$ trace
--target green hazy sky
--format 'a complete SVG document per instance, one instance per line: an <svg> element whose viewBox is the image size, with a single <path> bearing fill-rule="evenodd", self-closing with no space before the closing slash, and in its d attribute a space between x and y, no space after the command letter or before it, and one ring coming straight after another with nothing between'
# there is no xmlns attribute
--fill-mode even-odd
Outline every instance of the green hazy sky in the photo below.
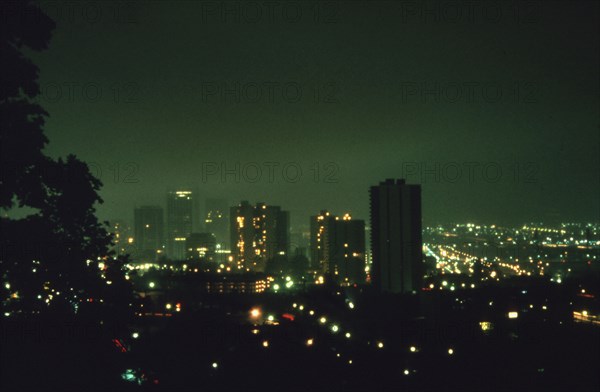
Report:
<svg viewBox="0 0 600 392"><path fill-rule="evenodd" d="M425 223L464 221L508 223L600 220L598 3L589 1L524 2L484 1L477 7L466 1L426 2L399 1L291 2L184 1L100 2L52 2L40 3L58 23L49 50L33 56L41 69L42 103L50 114L46 129L51 156L74 153L91 164L104 183L99 217L132 219L134 205L163 204L167 188L194 185L202 197L224 197L233 204L242 199L277 204L291 211L293 225L306 224L308 216L322 209L351 212L358 218L368 219L368 187L384 179L404 177L423 186L423 214ZM233 169L240 162L240 182L231 174L221 180L220 165ZM258 166L263 176L254 182ZM302 169L297 182L290 181ZM205 170L219 168L217 175Z"/></svg>

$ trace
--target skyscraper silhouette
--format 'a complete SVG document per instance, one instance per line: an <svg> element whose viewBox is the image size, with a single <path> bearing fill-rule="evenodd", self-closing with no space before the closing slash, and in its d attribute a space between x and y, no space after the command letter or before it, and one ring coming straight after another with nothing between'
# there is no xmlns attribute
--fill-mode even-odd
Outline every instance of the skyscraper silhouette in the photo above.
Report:
<svg viewBox="0 0 600 392"><path fill-rule="evenodd" d="M403 179L396 180L388 179L370 188L371 230L371 241L373 262L372 279L373 283L377 289L383 292L398 293L409 293L420 289L421 285L423 265L422 258L421 201L421 185L407 185Z"/></svg>

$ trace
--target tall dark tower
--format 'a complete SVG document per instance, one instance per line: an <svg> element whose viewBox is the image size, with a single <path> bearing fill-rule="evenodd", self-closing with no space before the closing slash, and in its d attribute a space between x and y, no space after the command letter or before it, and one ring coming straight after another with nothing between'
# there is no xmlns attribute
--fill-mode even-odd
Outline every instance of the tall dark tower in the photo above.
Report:
<svg viewBox="0 0 600 392"><path fill-rule="evenodd" d="M389 179L370 188L371 232L371 242L373 262L372 281L376 288L383 292L398 293L408 293L419 290L421 286L423 265L422 258L421 189L420 185L407 185L403 179L396 180Z"/></svg>

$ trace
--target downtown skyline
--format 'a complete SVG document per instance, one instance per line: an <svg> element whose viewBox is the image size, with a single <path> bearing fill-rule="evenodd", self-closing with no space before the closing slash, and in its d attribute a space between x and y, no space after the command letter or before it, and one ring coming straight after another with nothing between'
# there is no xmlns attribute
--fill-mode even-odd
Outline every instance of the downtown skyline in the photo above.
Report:
<svg viewBox="0 0 600 392"><path fill-rule="evenodd" d="M600 70L599 1L428 0L367 1L123 0L89 1L12 0L0 2L0 319L0 386L1 390L254 391L387 391L464 390L599 391L600 302Z"/></svg>

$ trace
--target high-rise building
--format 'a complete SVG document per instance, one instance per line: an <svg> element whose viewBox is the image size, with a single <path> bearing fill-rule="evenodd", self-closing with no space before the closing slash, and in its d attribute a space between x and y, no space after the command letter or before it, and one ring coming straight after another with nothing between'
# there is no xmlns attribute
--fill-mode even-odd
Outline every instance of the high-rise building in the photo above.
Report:
<svg viewBox="0 0 600 392"><path fill-rule="evenodd" d="M185 242L187 238L193 230L193 217L194 211L193 192L189 190L168 191L167 198L167 253L169 257L175 260L183 260L186 256L186 247Z"/></svg>
<svg viewBox="0 0 600 392"><path fill-rule="evenodd" d="M131 226L124 221L119 219L109 220L109 233L113 235L113 243L112 250L118 255L122 255L134 252L134 239L132 234Z"/></svg>
<svg viewBox="0 0 600 392"><path fill-rule="evenodd" d="M256 241L257 234L254 225L254 207L247 201L242 201L239 205L230 208L230 234L231 254L239 267L243 268L247 268L245 262L253 260L256 255L254 248Z"/></svg>
<svg viewBox="0 0 600 392"><path fill-rule="evenodd" d="M207 198L205 204L205 220L204 218L206 232L214 234L217 243L220 249L230 249L229 214L229 208L225 199Z"/></svg>
<svg viewBox="0 0 600 392"><path fill-rule="evenodd" d="M330 276L334 282L344 285L357 284L361 284L365 282L365 263L366 259L365 248L365 224L364 220L353 220L349 214L345 214L342 218L337 217L333 224L331 232L329 236L330 268Z"/></svg>
<svg viewBox="0 0 600 392"><path fill-rule="evenodd" d="M420 185L407 185L403 179L396 180L389 179L370 188L371 232L372 260L372 281L376 288L383 292L398 293L409 293L421 289L423 263L422 250L421 189Z"/></svg>
<svg viewBox="0 0 600 392"><path fill-rule="evenodd" d="M311 269L319 271L327 274L330 268L329 251L329 236L333 222L335 221L335 216L331 215L328 211L322 210L319 215L313 216L310 219L310 228L311 236L310 240L311 256L310 265Z"/></svg>
<svg viewBox="0 0 600 392"><path fill-rule="evenodd" d="M216 239L213 233L191 233L186 239L186 259L198 261L202 260L211 262L215 260Z"/></svg>
<svg viewBox="0 0 600 392"><path fill-rule="evenodd" d="M353 220L349 214L339 217L324 210L318 215L311 217L311 268L323 273L338 284L365 283L365 222L361 220Z"/></svg>
<svg viewBox="0 0 600 392"><path fill-rule="evenodd" d="M230 224L232 253L239 267L247 270L260 272L264 271L267 262L278 256L288 257L290 225L289 212L281 210L279 206L269 206L264 203L257 203L254 207L246 201L242 201L239 205L230 208Z"/></svg>
<svg viewBox="0 0 600 392"><path fill-rule="evenodd" d="M289 250L290 226L289 212L283 210L278 206L270 206L263 203L257 203L255 209L256 216L254 221L259 232L259 237L258 246L264 256L265 261L270 260L276 256L288 256Z"/></svg>
<svg viewBox="0 0 600 392"><path fill-rule="evenodd" d="M143 206L134 209L134 234L133 243L135 251L134 256L140 261L154 261L163 253L164 240L163 208L159 206Z"/></svg>
<svg viewBox="0 0 600 392"><path fill-rule="evenodd" d="M366 255L365 259L366 263L365 272L366 270L366 282L369 283L371 282L372 257L371 234L371 230L370 226L366 225L365 228L365 234L366 246L365 244Z"/></svg>

